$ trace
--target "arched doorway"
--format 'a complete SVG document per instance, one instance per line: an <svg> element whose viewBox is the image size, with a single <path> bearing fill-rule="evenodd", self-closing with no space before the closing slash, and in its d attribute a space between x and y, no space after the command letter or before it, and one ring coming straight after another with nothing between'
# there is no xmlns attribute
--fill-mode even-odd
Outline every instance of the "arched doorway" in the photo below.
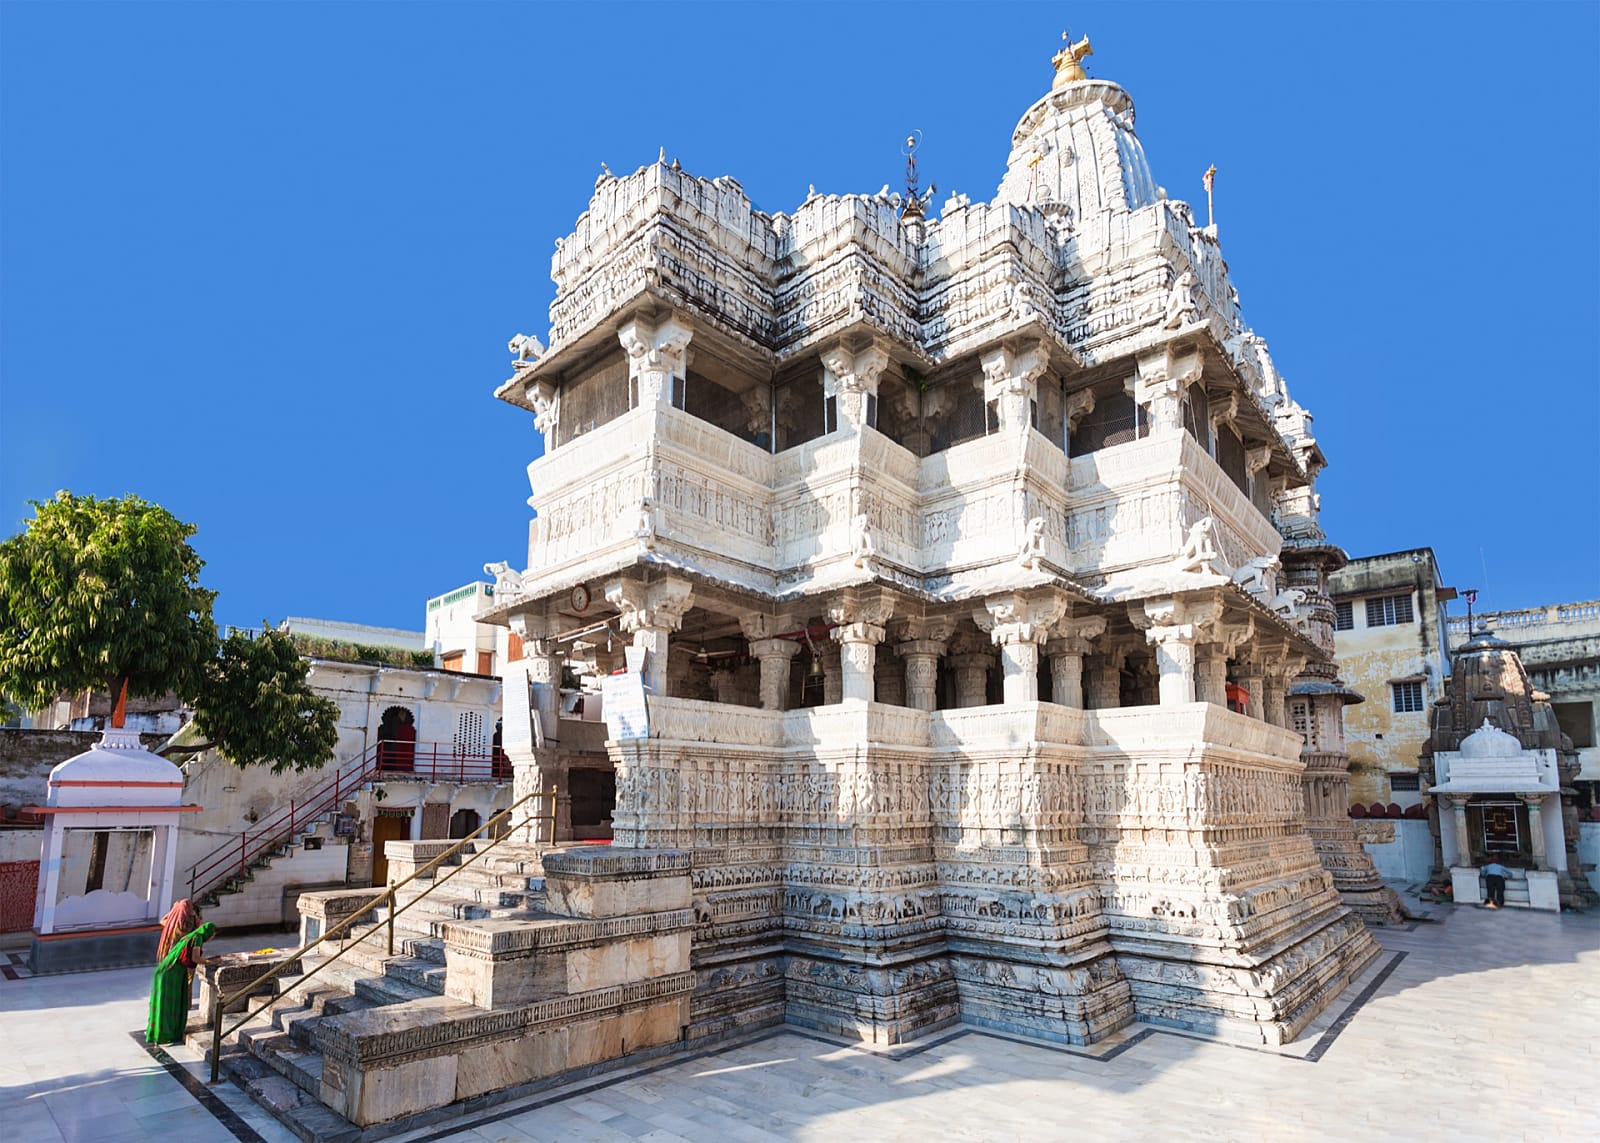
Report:
<svg viewBox="0 0 1600 1143"><path fill-rule="evenodd" d="M383 711L379 728L378 762L380 770L392 772L411 772L414 767L416 733L414 713L406 707L392 706Z"/></svg>
<svg viewBox="0 0 1600 1143"><path fill-rule="evenodd" d="M455 812L450 819L449 834L449 839L459 839L467 837L481 826L481 816L475 809L463 808Z"/></svg>

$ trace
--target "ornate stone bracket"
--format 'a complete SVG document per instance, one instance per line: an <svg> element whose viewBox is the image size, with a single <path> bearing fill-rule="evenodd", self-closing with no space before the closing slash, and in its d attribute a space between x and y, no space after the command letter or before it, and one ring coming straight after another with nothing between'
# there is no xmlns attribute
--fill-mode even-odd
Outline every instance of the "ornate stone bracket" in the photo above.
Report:
<svg viewBox="0 0 1600 1143"><path fill-rule="evenodd" d="M1133 399L1149 406L1152 436L1172 435L1183 431L1182 400L1188 387L1202 378L1202 358L1193 348L1179 352L1169 345L1138 357Z"/></svg>
<svg viewBox="0 0 1600 1143"><path fill-rule="evenodd" d="M618 331L618 337L627 355L630 374L641 407L672 404L673 379L686 377L687 350L693 330L671 318L658 324L651 324L639 317L622 324Z"/></svg>
<svg viewBox="0 0 1600 1143"><path fill-rule="evenodd" d="M1049 636L1051 625L1057 622L1065 611L1066 601L1058 592L1048 590L1041 592L1013 592L987 598L982 609L974 609L973 618L978 627L990 634L992 642L1000 648L1003 673L1004 698L1007 703L1034 702L1038 697L1037 679L1039 647Z"/></svg>
<svg viewBox="0 0 1600 1143"><path fill-rule="evenodd" d="M849 425L858 430L866 424L866 395L876 396L880 377L891 359L881 342L874 340L866 349L854 350L841 345L822 354L824 396L836 398L840 428Z"/></svg>
<svg viewBox="0 0 1600 1143"><path fill-rule="evenodd" d="M1037 397L1037 382L1048 366L1048 351L1043 341L1034 340L1019 350L1006 346L1000 346L983 353L980 359L984 378L984 397L986 402L998 402L1000 426L1002 430L1022 430L1031 426L1030 403Z"/></svg>
<svg viewBox="0 0 1600 1143"><path fill-rule="evenodd" d="M693 600L692 586L688 581L669 578L646 584L631 578L619 578L606 585L605 598L619 610L621 631L633 635L633 646L645 649L646 657L643 673L645 685L652 694L665 697L669 633L678 629Z"/></svg>
<svg viewBox="0 0 1600 1143"><path fill-rule="evenodd" d="M1162 705L1175 705L1196 702L1195 645L1201 633L1220 617L1222 610L1220 601L1213 599L1196 600L1173 596L1152 598L1128 605L1130 621L1145 633L1147 641L1155 650L1159 674L1159 700Z"/></svg>
<svg viewBox="0 0 1600 1143"><path fill-rule="evenodd" d="M1103 635L1108 621L1102 616L1058 620L1044 649L1050 663L1053 701L1061 705L1076 708L1084 707L1083 674L1084 657L1089 653L1092 641Z"/></svg>
<svg viewBox="0 0 1600 1143"><path fill-rule="evenodd" d="M1079 422L1086 416L1092 413L1096 404L1096 398L1093 389L1085 388L1068 395L1065 400L1064 410L1068 436L1075 432Z"/></svg>

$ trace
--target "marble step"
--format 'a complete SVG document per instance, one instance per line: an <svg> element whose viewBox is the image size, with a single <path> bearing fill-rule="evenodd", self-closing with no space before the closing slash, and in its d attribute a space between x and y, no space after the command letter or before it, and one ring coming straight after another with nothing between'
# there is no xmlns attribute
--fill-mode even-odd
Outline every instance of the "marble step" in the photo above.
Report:
<svg viewBox="0 0 1600 1143"><path fill-rule="evenodd" d="M258 1058L247 1053L239 1052L224 1058L222 1069L232 1082L268 1111L286 1128L305 1143L356 1143L362 1134L360 1129L328 1108L315 1097Z"/></svg>

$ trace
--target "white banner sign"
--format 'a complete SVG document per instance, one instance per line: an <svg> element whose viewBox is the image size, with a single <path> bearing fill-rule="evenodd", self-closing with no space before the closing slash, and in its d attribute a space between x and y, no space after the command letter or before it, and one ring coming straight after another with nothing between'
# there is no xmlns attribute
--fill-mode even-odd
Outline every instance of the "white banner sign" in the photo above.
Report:
<svg viewBox="0 0 1600 1143"><path fill-rule="evenodd" d="M634 671L610 676L603 679L602 688L604 717L609 737L614 740L642 739L649 737L648 714L642 676Z"/></svg>

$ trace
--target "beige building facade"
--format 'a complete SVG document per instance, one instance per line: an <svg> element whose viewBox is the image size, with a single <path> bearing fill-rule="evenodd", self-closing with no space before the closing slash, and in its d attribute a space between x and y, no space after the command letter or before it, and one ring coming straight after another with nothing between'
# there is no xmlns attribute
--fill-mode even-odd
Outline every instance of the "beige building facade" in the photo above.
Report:
<svg viewBox="0 0 1600 1143"><path fill-rule="evenodd" d="M1345 708L1345 731L1350 760L1350 803L1415 806L1423 802L1418 775L1419 760L1429 738L1429 709L1443 695L1449 662L1446 604L1457 596L1455 590L1445 585L1433 550L1426 547L1352 559L1329 577L1335 613L1335 646L1342 677L1364 701Z"/></svg>

